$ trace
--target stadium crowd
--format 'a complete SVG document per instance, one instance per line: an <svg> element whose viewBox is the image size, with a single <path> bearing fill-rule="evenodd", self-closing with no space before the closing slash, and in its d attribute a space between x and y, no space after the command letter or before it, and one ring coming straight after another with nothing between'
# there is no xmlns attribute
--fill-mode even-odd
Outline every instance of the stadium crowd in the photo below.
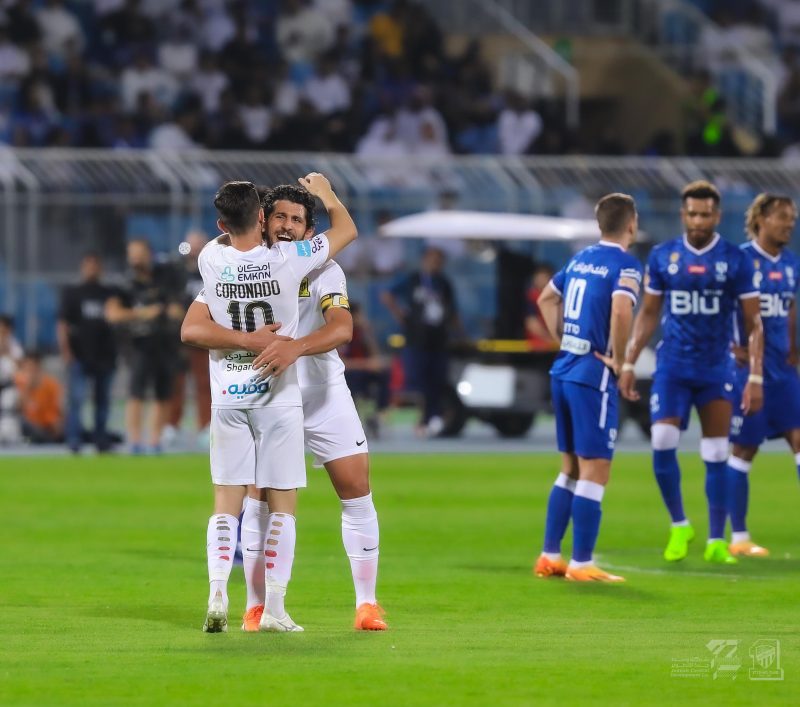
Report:
<svg viewBox="0 0 800 707"><path fill-rule="evenodd" d="M5 0L0 3L0 141L16 147L66 146L115 148L293 150L356 152L368 156L406 154L561 154L573 152L616 155L626 149L616 138L574 133L565 127L563 107L556 101L530 98L499 84L478 40L453 44L422 2L412 0ZM763 2L704 3L722 29L699 38L704 67L723 61L734 44L762 53L780 81L778 140L760 140L761 152L772 155L800 140L797 117L800 87L796 32L790 17L795 3L767 0ZM726 114L725 101L705 71L697 71L687 103L685 125L673 135L656 134L643 151L647 154L674 154L685 149L692 154L736 155L744 148Z"/></svg>

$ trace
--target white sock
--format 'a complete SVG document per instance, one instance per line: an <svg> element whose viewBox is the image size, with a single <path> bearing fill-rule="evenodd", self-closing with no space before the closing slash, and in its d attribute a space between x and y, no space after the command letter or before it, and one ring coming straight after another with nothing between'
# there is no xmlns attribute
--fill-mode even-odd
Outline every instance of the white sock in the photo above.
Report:
<svg viewBox="0 0 800 707"><path fill-rule="evenodd" d="M559 553L552 553L542 552L543 556L550 561L554 561L553 562L562 560L562 555Z"/></svg>
<svg viewBox="0 0 800 707"><path fill-rule="evenodd" d="M364 603L376 604L376 586L379 552L379 528L377 515L371 493L363 497L341 501L342 511L342 540L350 562L356 597L356 608Z"/></svg>
<svg viewBox="0 0 800 707"><path fill-rule="evenodd" d="M241 522L241 535L243 562L247 596L246 610L257 605L263 605L265 600L265 542L268 529L269 516L268 503L248 497Z"/></svg>
<svg viewBox="0 0 800 707"><path fill-rule="evenodd" d="M270 513L269 518L265 553L266 559L266 594L265 609L268 613L277 618L283 618L286 613L284 605L284 599L287 587L291 577L296 541L296 530L295 517L291 515L282 513Z"/></svg>
<svg viewBox="0 0 800 707"><path fill-rule="evenodd" d="M738 532L732 532L732 537L731 542L734 544L738 543L747 542L751 540L750 535L748 531L742 531Z"/></svg>
<svg viewBox="0 0 800 707"><path fill-rule="evenodd" d="M574 569L578 569L591 566L595 563L593 560L589 561L585 561L579 562L571 559L568 564L569 568Z"/></svg>
<svg viewBox="0 0 800 707"><path fill-rule="evenodd" d="M683 527L691 525L688 519L684 519L684 520L671 523L672 527Z"/></svg>
<svg viewBox="0 0 800 707"><path fill-rule="evenodd" d="M218 590L222 595L226 609L228 605L227 585L233 563L238 529L238 519L232 515L222 514L215 514L210 517L207 532L207 548L208 572L210 585L209 604Z"/></svg>

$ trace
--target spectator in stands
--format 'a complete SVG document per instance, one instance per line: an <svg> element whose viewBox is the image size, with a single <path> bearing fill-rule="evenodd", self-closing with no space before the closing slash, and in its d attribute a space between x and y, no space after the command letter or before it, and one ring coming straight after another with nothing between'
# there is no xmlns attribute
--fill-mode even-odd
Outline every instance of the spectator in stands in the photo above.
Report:
<svg viewBox="0 0 800 707"><path fill-rule="evenodd" d="M187 377L192 376L195 396L196 420L199 446L207 446L211 411L209 360L207 350L181 344L180 358L180 370L176 372L165 437L173 435L180 429L184 411ZM198 258L201 251L208 241L207 234L197 231L192 231L185 237L189 248L178 265L178 272L183 284L183 304L185 312L203 288L203 281L198 268Z"/></svg>
<svg viewBox="0 0 800 707"><path fill-rule="evenodd" d="M59 58L65 54L68 46L72 44L82 51L85 44L83 32L76 16L66 8L63 0L45 0L44 6L39 9L35 16L42 34L42 43L47 53L54 57Z"/></svg>
<svg viewBox="0 0 800 707"><path fill-rule="evenodd" d="M110 410L111 386L115 368L117 350L114 332L104 314L109 298L120 295L116 289L102 283L103 266L99 254L87 253L81 261L81 283L65 289L62 295L57 327L59 348L67 375L68 406L65 432L67 446L75 453L80 452L85 436L82 420L82 411L87 395L89 385L92 389L94 423L90 438L100 453L112 448L107 426Z"/></svg>
<svg viewBox="0 0 800 707"><path fill-rule="evenodd" d="M302 69L308 69L317 55L329 49L334 39L334 29L322 13L310 6L303 0L284 0L275 23L275 36L282 57L290 64Z"/></svg>
<svg viewBox="0 0 800 707"><path fill-rule="evenodd" d="M407 106L400 109L397 114L396 123L399 139L404 142L408 150L413 150L426 139L422 127L425 122L433 132L432 140L441 145L449 144L447 127L441 114L435 105L433 91L430 86L419 86L415 91Z"/></svg>
<svg viewBox="0 0 800 707"><path fill-rule="evenodd" d="M343 113L349 109L351 101L350 88L344 77L337 71L335 57L330 54L324 54L317 63L316 73L307 81L304 90L305 96L320 114L326 117Z"/></svg>
<svg viewBox="0 0 800 707"><path fill-rule="evenodd" d="M505 106L498 116L498 134L500 153L508 155L521 155L530 153L534 144L541 133L543 128L542 119L529 103L518 91L511 89L506 92Z"/></svg>
<svg viewBox="0 0 800 707"><path fill-rule="evenodd" d="M3 23L0 26L0 81L11 80L18 80L26 76L30 72L31 66L30 58L27 52L11 41L9 35L9 29L7 24Z"/></svg>
<svg viewBox="0 0 800 707"><path fill-rule="evenodd" d="M345 379L357 404L362 398L373 402L374 409L370 411L366 419L366 426L372 437L379 437L381 426L389 405L389 393L390 371L388 363L382 356L369 324L359 304L351 301L350 306L353 322L352 340L338 349L345 366Z"/></svg>
<svg viewBox="0 0 800 707"><path fill-rule="evenodd" d="M48 145L51 137L58 125L57 113L52 103L52 92L47 84L42 80L29 81L23 88L20 106L12 113L9 125L12 138L12 144L19 147L40 147Z"/></svg>
<svg viewBox="0 0 800 707"><path fill-rule="evenodd" d="M531 349L536 351L547 350L552 350L558 347L558 343L550 336L537 303L542 292L552 278L555 270L548 264L540 264L534 270L531 282L531 286L526 295L527 303L527 312L525 320L526 337Z"/></svg>
<svg viewBox="0 0 800 707"><path fill-rule="evenodd" d="M106 15L101 22L101 41L118 63L128 63L132 57L132 53L147 53L153 50L156 40L156 26L152 19L142 12L139 0L127 0L120 8Z"/></svg>
<svg viewBox="0 0 800 707"><path fill-rule="evenodd" d="M210 52L204 52L200 57L200 64L198 70L192 74L189 80L190 90L201 99L203 109L206 114L213 114L219 110L221 95L230 84L229 78L219 67L216 56Z"/></svg>
<svg viewBox="0 0 800 707"><path fill-rule="evenodd" d="M126 290L109 300L106 307L106 316L112 324L121 325L127 330L129 341L130 388L126 408L126 425L131 452L136 455L145 452L160 453L162 431L167 419L174 380L180 324L184 314L182 294L176 285L178 280L172 267L155 263L150 245L146 240L134 240L128 243L127 256L131 272ZM147 448L143 444L143 417L145 402L152 388L155 400L151 413Z"/></svg>
<svg viewBox="0 0 800 707"><path fill-rule="evenodd" d="M201 123L199 113L192 107L185 107L176 115L174 120L165 121L155 127L151 132L148 139L149 147L159 150L179 151L197 148L199 144L194 140L195 133Z"/></svg>
<svg viewBox="0 0 800 707"><path fill-rule="evenodd" d="M14 335L14 325L13 318L7 315L0 315L0 443L7 444L19 442L21 438L21 421L19 409L19 398L14 379L19 363L23 356L23 350Z"/></svg>
<svg viewBox="0 0 800 707"><path fill-rule="evenodd" d="M191 34L183 28L167 31L164 40L158 45L158 63L160 67L177 79L184 81L191 78L197 70L199 61L198 55L199 53L197 45L191 41Z"/></svg>
<svg viewBox="0 0 800 707"><path fill-rule="evenodd" d="M63 442L63 429L64 425L62 401L62 387L57 379L43 370L40 353L28 352L23 356L15 378L15 382L21 406L22 426L23 436L34 444Z"/></svg>
<svg viewBox="0 0 800 707"><path fill-rule="evenodd" d="M250 85L246 90L244 100L239 107L239 113L244 136L247 142L247 147L251 149L264 149L272 131L273 123L272 112L269 106L269 102L264 89L257 85Z"/></svg>
<svg viewBox="0 0 800 707"><path fill-rule="evenodd" d="M406 342L406 371L410 388L422 392L423 404L418 431L420 435L437 436L444 427L442 416L442 398L448 375L448 348L451 333L460 327L454 289L444 272L445 256L444 251L430 246L423 255L420 270L404 277L395 285L381 294L382 301L403 329Z"/></svg>
<svg viewBox="0 0 800 707"><path fill-rule="evenodd" d="M133 112L138 107L141 94L146 94L152 97L163 109L171 107L177 92L177 85L174 79L166 72L159 68L155 67L146 51L138 50L133 65L127 68L122 72L120 80L120 90L123 108L128 112Z"/></svg>

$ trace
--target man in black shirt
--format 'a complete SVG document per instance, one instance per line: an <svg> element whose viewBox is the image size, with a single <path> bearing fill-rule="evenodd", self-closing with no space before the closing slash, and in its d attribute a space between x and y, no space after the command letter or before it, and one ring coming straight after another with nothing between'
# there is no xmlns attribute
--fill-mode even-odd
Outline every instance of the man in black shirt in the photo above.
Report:
<svg viewBox="0 0 800 707"><path fill-rule="evenodd" d="M171 266L155 263L149 243L143 240L134 240L128 243L127 255L131 276L128 286L120 295L109 300L106 310L107 319L114 324L124 325L130 342L129 353L130 377L129 396L126 407L126 424L131 453L144 453L142 429L144 403L149 389L153 388L155 403L151 416L148 452L160 453L161 435L167 419L175 372L180 325L184 314L179 286L180 280Z"/></svg>
<svg viewBox="0 0 800 707"><path fill-rule="evenodd" d="M57 327L59 348L67 373L68 402L65 434L67 443L73 452L79 452L83 439L83 429L81 413L87 392L87 386L90 382L93 388L94 418L93 441L99 451L106 451L112 446L106 429L109 415L111 384L116 362L116 348L113 330L105 318L105 307L108 300L118 292L114 289L101 283L102 263L97 254L87 253L81 261L81 283L65 289L62 295Z"/></svg>
<svg viewBox="0 0 800 707"><path fill-rule="evenodd" d="M389 290L382 293L382 300L397 321L403 326L406 343L409 387L422 391L424 402L420 432L432 436L439 435L444 425L441 415L441 400L447 379L449 335L453 328L460 326L453 287L443 272L445 256L440 249L431 247L423 254L420 270L409 275Z"/></svg>

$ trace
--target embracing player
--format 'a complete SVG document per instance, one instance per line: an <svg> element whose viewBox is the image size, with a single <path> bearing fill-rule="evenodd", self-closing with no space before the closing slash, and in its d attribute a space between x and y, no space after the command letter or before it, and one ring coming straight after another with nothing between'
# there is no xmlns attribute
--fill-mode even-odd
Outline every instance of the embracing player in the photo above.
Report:
<svg viewBox="0 0 800 707"><path fill-rule="evenodd" d="M657 348L657 363L651 392L651 437L655 475L673 524L664 557L668 562L684 559L695 533L684 512L677 452L681 430L687 427L692 405L698 409L702 430L700 453L706 467L706 492L709 510L709 539L703 555L708 562L735 563L724 539L727 513L726 496L726 463L728 456L730 426L734 402L746 412L760 409L762 401L762 371L763 333L759 309L758 288L751 260L735 245L722 239L715 229L720 220L720 193L710 182L698 181L688 184L682 192L681 218L686 231L682 236L654 247L648 261L643 304L637 316L620 381L620 393L630 400L638 399L633 372L635 362L661 320L663 337ZM750 372L741 398L734 401L733 370L730 351L733 315L738 304L742 311L742 324L748 341Z"/></svg>
<svg viewBox="0 0 800 707"><path fill-rule="evenodd" d="M746 524L749 490L749 472L760 445L766 439L782 436L787 440L800 472L800 378L797 371L798 354L796 336L796 295L798 287L798 259L786 249L797 221L797 208L790 197L761 193L750 206L745 217L746 232L750 241L742 246L742 251L753 264L756 279L760 284L760 307L764 330L764 404L761 410L748 415L735 411L731 427L732 454L728 461L728 488L732 533L729 549L733 555L759 557L768 556L768 551L751 540ZM737 386L740 390L750 375L746 350L741 339L742 323L739 311L734 332L734 348Z"/></svg>
<svg viewBox="0 0 800 707"><path fill-rule="evenodd" d="M638 219L634 201L628 194L609 194L598 201L595 211L601 234L600 242L581 251L549 282L537 303L551 335L561 342L560 351L551 369L552 397L556 420L558 447L562 454L562 469L551 491L548 503L543 552L537 560L533 571L540 577L561 576L576 581L622 582L623 578L606 572L594 565L593 552L598 536L601 517L601 503L609 478L618 425L618 396L616 380L622 365L642 280L641 265L626 251L636 238ZM571 517L573 524L573 554L568 566L562 559L560 546Z"/></svg>
<svg viewBox="0 0 800 707"><path fill-rule="evenodd" d="M284 609L284 598L294 559L296 490L306 485L303 440L302 402L294 368L263 382L252 367L254 334L266 327L265 339L279 323L286 336L296 336L298 324L298 290L303 279L358 236L352 219L323 176L314 172L299 180L303 187L322 200L330 215L331 229L303 242L281 242L271 249L262 240L265 218L256 188L251 182L230 182L222 186L215 199L220 229L226 233L205 246L198 263L203 280L205 305L193 302L182 327L182 341L209 349L212 393L211 472L215 490L214 511L208 524L207 541L210 594L204 631L218 632L227 630L227 591L238 527L238 517L249 485L267 489L269 511L267 531L271 560L266 569L266 608L259 624L262 631L300 631ZM239 345L230 346L232 330ZM208 327L208 312L214 320Z"/></svg>

